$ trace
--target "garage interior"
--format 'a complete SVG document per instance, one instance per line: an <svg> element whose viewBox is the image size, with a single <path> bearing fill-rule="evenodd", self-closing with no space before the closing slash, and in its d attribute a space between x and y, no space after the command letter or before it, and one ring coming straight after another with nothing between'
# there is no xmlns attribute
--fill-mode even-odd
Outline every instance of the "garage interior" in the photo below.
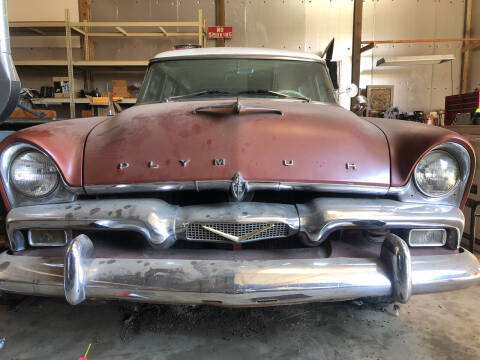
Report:
<svg viewBox="0 0 480 360"><path fill-rule="evenodd" d="M114 115L135 105L149 60L163 51L189 47L249 47L301 51L326 57L335 63L338 86L338 104L363 116L398 119L424 123L426 127L444 127L459 133L472 143L477 159L477 168L464 210L465 222L462 246L480 258L480 228L476 214L480 214L480 202L478 160L480 156L480 109L480 67L480 1L476 0L75 0L7 0L7 7L12 58L23 88L18 108L0 126L3 136L35 125L75 118ZM228 308L209 306L152 305L114 301L88 301L73 307L63 299L13 295L0 292L0 359L197 359L244 358L301 359L480 359L480 289L478 285L453 292L414 296L407 304L369 304L359 300L335 303L316 303L258 308ZM350 98L348 88L352 83L358 86L363 103ZM0 241L2 252L9 246L4 233Z"/></svg>

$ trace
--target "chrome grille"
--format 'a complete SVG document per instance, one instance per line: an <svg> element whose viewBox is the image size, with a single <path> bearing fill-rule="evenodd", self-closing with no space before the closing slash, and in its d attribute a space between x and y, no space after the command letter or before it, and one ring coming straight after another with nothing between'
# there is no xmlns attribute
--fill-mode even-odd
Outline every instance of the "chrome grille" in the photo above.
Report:
<svg viewBox="0 0 480 360"><path fill-rule="evenodd" d="M186 235L187 240L194 241L229 241L229 240L219 235L205 229L201 226L207 226L213 229L239 237L267 227L273 225L271 228L244 240L245 242L255 240L259 240L275 238L282 238L288 236L288 225L281 223L275 223L257 222L255 223L192 223L187 226Z"/></svg>

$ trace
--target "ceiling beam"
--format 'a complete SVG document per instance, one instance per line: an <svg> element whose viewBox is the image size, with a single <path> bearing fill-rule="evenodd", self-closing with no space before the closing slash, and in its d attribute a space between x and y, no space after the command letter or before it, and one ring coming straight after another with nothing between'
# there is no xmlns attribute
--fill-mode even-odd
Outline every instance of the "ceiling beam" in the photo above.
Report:
<svg viewBox="0 0 480 360"><path fill-rule="evenodd" d="M409 44L414 43L428 43L451 42L459 42L463 41L464 42L480 41L480 38L473 38L468 37L464 38L444 38L422 39L400 40L374 40L376 41L370 40L364 40L360 43L365 44L370 44L372 43L376 45L381 44L398 44L405 43Z"/></svg>

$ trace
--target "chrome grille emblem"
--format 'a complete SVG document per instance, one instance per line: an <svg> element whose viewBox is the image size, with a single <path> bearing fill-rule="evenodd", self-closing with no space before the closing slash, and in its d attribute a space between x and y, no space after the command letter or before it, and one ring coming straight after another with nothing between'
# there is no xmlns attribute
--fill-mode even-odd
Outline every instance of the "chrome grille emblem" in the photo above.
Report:
<svg viewBox="0 0 480 360"><path fill-rule="evenodd" d="M237 201L242 201L246 192L247 192L248 182L244 179L240 173L236 173L233 179L231 186L231 192L234 197Z"/></svg>
<svg viewBox="0 0 480 360"><path fill-rule="evenodd" d="M186 160L179 160L180 165L183 167L185 167L189 164L190 160L188 159Z"/></svg>
<svg viewBox="0 0 480 360"><path fill-rule="evenodd" d="M238 243L253 237L267 231L271 229L275 226L275 224L271 224L271 225L266 226L248 233L241 236L237 236L221 231L205 225L202 225L202 228L213 233L218 235L224 238L232 241Z"/></svg>
<svg viewBox="0 0 480 360"><path fill-rule="evenodd" d="M123 162L118 164L118 169L121 170L125 169L125 168L129 167L129 163Z"/></svg>
<svg viewBox="0 0 480 360"><path fill-rule="evenodd" d="M217 223L201 222L195 222L186 225L186 240L190 241L211 242L223 242L227 239L234 242L250 242L271 239L286 238L289 233L289 227L286 223L250 222L221 222Z"/></svg>

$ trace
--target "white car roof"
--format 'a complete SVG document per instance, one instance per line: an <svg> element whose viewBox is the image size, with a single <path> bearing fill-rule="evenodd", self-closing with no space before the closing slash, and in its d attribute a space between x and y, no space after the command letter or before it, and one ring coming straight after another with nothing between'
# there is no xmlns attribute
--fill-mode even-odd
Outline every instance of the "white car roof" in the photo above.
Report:
<svg viewBox="0 0 480 360"><path fill-rule="evenodd" d="M162 52L156 55L153 60L159 59L184 58L218 57L247 57L263 59L276 58L281 58L308 61L314 61L325 62L318 55L297 51L280 50L263 48L231 47L212 47L210 48L197 48L173 50Z"/></svg>

